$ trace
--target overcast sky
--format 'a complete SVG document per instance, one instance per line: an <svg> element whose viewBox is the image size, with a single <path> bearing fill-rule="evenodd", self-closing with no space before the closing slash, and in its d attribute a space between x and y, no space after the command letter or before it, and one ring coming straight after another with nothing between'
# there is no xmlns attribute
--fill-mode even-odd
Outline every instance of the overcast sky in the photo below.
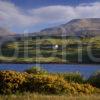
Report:
<svg viewBox="0 0 100 100"><path fill-rule="evenodd" d="M0 0L0 27L6 27L10 29L10 30L19 33L23 32L22 33L26 30L30 32L33 32L41 30L41 29L55 26L66 23L71 20L73 19L86 18L100 18L100 0Z"/></svg>

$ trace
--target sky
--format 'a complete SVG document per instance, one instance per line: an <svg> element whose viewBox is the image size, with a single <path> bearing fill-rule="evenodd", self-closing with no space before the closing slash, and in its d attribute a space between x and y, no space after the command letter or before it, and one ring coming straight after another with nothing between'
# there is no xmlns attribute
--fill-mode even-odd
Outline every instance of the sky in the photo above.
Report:
<svg viewBox="0 0 100 100"><path fill-rule="evenodd" d="M27 31L31 33L32 32L36 32L41 30L42 29L57 26L61 24L64 24L73 19L90 18L100 18L100 0L0 0L0 27L5 27L12 31L13 32L19 33L23 33L23 32Z"/></svg>

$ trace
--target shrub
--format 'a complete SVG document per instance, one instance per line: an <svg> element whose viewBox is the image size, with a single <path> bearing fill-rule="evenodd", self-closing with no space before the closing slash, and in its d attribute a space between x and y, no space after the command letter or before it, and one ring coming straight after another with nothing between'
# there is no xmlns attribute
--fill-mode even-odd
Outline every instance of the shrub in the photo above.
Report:
<svg viewBox="0 0 100 100"><path fill-rule="evenodd" d="M43 93L49 93L53 94L54 93L55 94L62 93L66 91L64 87L65 87L66 82L62 79L55 76L47 75L35 75L33 76L28 78L27 82L25 87L29 88L27 90L31 91L34 92L32 91Z"/></svg>
<svg viewBox="0 0 100 100"><path fill-rule="evenodd" d="M25 80L25 78L27 75L27 73L23 73L12 71L0 71L0 93L2 94L6 94L17 93L15 92L20 91L22 85Z"/></svg>
<svg viewBox="0 0 100 100"><path fill-rule="evenodd" d="M88 80L87 81L87 82L96 87L100 88L100 71L97 72L90 76Z"/></svg>
<svg viewBox="0 0 100 100"><path fill-rule="evenodd" d="M30 77L29 77L26 83L25 87L27 87L27 91L36 92L42 93L53 94L76 94L83 93L90 94L94 92L94 88L91 86L87 84L83 85L85 84L81 84L81 85L77 83L70 83L66 81L62 78L57 76L51 75L34 75Z"/></svg>
<svg viewBox="0 0 100 100"><path fill-rule="evenodd" d="M54 75L46 74L48 75L40 74L29 74L25 72L21 72L9 71L0 71L0 94L9 94L19 92L36 92L40 93L55 94L78 94L82 93L86 94L90 94L94 92L94 88L91 86L87 84L81 84L70 82L65 81L63 77L59 77L58 75Z"/></svg>
<svg viewBox="0 0 100 100"><path fill-rule="evenodd" d="M59 73L58 75L63 77L66 81L70 82L79 83L84 83L84 79L82 75L79 73Z"/></svg>
<svg viewBox="0 0 100 100"><path fill-rule="evenodd" d="M47 74L47 71L43 69L42 68L37 66L38 67L32 67L29 69L28 69L24 71L30 74L32 73L35 74Z"/></svg>

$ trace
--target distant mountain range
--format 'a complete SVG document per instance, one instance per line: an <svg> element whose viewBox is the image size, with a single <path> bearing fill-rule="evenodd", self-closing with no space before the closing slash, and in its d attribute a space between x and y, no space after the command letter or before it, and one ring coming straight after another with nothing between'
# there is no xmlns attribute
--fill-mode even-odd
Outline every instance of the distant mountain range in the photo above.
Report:
<svg viewBox="0 0 100 100"><path fill-rule="evenodd" d="M95 36L100 35L100 18L88 18L84 19L74 19L65 24L61 25L56 27L50 28L45 29L40 32L41 35L55 35L60 36L58 35L62 36L60 35L69 36Z"/></svg>
<svg viewBox="0 0 100 100"><path fill-rule="evenodd" d="M68 36L84 36L82 37L87 36L87 37L90 36L96 36L100 35L100 18L86 18L84 19L74 19L65 24L63 24L59 26L50 28L45 28L47 29L42 30L39 32L30 33L30 35L34 36L35 35L45 35L49 36L47 35L54 36L63 36L61 35ZM11 32L4 28L0 28L0 36L12 35L16 35L15 34Z"/></svg>

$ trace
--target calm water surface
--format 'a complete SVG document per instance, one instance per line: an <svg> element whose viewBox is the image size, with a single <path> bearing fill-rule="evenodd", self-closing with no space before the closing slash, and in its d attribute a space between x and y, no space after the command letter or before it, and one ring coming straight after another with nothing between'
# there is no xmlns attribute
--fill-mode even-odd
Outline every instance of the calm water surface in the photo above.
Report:
<svg viewBox="0 0 100 100"><path fill-rule="evenodd" d="M90 75L96 71L100 70L100 65L80 65L66 64L0 64L0 70L10 70L23 71L32 67L33 66L40 66L45 69L49 71L50 72L78 72L82 73L82 75L86 76L84 77L89 77Z"/></svg>

